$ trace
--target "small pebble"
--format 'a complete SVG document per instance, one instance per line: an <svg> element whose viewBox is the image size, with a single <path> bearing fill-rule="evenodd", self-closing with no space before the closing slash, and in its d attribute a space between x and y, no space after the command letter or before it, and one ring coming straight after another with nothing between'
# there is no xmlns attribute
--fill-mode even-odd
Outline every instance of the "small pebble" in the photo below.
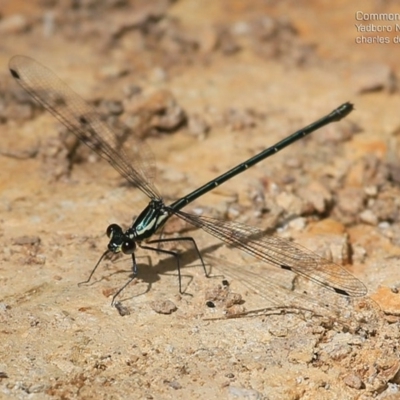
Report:
<svg viewBox="0 0 400 400"><path fill-rule="evenodd" d="M162 314L170 314L177 310L176 306L172 301L168 300L164 300L162 301L153 301L151 304L152 309L157 313Z"/></svg>
<svg viewBox="0 0 400 400"><path fill-rule="evenodd" d="M354 389L358 389L359 390L365 387L365 386L360 377L357 375L353 373L350 373L343 378L343 382L348 386Z"/></svg>
<svg viewBox="0 0 400 400"><path fill-rule="evenodd" d="M368 210L365 210L359 214L360 220L365 223L375 226L378 224L378 219L376 215L370 210L366 209Z"/></svg>

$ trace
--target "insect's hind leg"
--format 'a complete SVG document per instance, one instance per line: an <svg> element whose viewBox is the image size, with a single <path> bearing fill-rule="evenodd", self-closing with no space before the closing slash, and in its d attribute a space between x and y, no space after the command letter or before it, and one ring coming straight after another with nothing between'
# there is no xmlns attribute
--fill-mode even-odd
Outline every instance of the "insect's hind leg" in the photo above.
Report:
<svg viewBox="0 0 400 400"><path fill-rule="evenodd" d="M149 247L151 246L142 245L139 247L146 249L163 253L172 255L176 258L177 262L178 275L179 283L179 290L182 294L181 283L180 258L180 255L176 252L159 248L159 244L169 242L190 241L196 251L197 255L201 262L206 277L208 278L210 276L207 272L205 264L198 247L196 241L191 237L180 237L176 238L168 238L156 239L146 242L146 244L153 244L151 243L157 244L157 248Z"/></svg>
<svg viewBox="0 0 400 400"><path fill-rule="evenodd" d="M172 242L187 241L191 242L196 252L198 257L200 260L206 277L209 277L203 258L200 252L196 242L193 237L178 237L176 238L164 238L152 240L147 242L149 244L154 243L158 243L158 244L166 242Z"/></svg>

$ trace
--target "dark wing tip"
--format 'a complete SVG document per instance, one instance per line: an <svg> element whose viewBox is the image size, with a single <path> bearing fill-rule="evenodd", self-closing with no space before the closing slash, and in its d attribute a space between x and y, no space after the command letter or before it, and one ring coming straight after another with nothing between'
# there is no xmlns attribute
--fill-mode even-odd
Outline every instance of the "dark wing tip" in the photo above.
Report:
<svg viewBox="0 0 400 400"><path fill-rule="evenodd" d="M350 294L346 291L345 290L333 287L333 290L337 293L341 295L350 297Z"/></svg>
<svg viewBox="0 0 400 400"><path fill-rule="evenodd" d="M11 69L9 69L12 76L16 79L20 79L20 77L18 73L15 69L9 68Z"/></svg>
<svg viewBox="0 0 400 400"><path fill-rule="evenodd" d="M89 124L88 120L85 116L81 115L78 119L81 124L83 125L87 125Z"/></svg>
<svg viewBox="0 0 400 400"><path fill-rule="evenodd" d="M33 59L27 56L21 55L14 55L9 61L9 62L8 66L11 74L15 79L21 79L20 73L17 71L21 69L19 68L24 68L30 65L37 64Z"/></svg>

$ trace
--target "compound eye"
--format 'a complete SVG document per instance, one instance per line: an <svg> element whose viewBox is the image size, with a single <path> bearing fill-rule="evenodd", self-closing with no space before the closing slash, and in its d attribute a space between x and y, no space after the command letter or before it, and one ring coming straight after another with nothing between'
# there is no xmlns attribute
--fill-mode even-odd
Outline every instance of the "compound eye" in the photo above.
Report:
<svg viewBox="0 0 400 400"><path fill-rule="evenodd" d="M106 232L108 238L110 238L114 233L118 231L122 231L122 230L119 225L115 224L112 224L108 226Z"/></svg>
<svg viewBox="0 0 400 400"><path fill-rule="evenodd" d="M128 255L129 254L133 254L136 248L136 243L133 241L126 241L122 243L121 249L123 253Z"/></svg>

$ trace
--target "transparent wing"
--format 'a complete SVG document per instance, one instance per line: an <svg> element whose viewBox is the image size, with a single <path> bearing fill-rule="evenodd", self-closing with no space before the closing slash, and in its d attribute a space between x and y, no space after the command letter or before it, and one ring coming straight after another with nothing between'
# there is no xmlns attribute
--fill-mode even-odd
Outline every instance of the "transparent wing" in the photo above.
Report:
<svg viewBox="0 0 400 400"><path fill-rule="evenodd" d="M18 55L12 58L9 63L9 68L12 75L23 88L46 109L50 112L82 141L106 160L124 177L135 186L139 188L150 198L161 198L157 190L151 183L152 171L146 160L145 155L151 153L145 144L136 142L133 151L133 156L129 158L122 148L116 148L116 135L108 125L102 121L100 115L85 101L56 75L52 71L31 58Z"/></svg>
<svg viewBox="0 0 400 400"><path fill-rule="evenodd" d="M297 244L277 236L266 235L265 232L260 229L235 222L221 220L209 217L199 216L178 211L176 214L188 222L202 229L226 243L234 246L250 254L259 259L283 269L290 270L332 290L342 295L358 297L367 295L367 290L364 284L340 266L328 260Z"/></svg>

